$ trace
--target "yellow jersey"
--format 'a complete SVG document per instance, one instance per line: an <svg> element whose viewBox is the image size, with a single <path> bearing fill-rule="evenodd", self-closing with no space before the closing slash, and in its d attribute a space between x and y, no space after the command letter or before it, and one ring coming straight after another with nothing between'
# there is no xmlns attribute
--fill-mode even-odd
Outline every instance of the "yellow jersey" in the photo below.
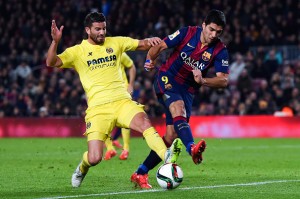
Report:
<svg viewBox="0 0 300 199"><path fill-rule="evenodd" d="M124 84L124 80L122 76L121 61L122 52L134 50L138 47L138 40L127 37L106 37L105 42L101 45L96 45L90 44L87 40L83 40L82 43L68 48L62 53L58 55L63 64L60 68L74 68L77 72L87 96L88 107L90 108L99 105L124 99L132 99Z"/></svg>
<svg viewBox="0 0 300 199"><path fill-rule="evenodd" d="M121 62L122 76L125 84L125 88L129 87L128 86L128 80L126 74L126 69L128 69L132 67L133 65L133 60L124 52L121 57Z"/></svg>

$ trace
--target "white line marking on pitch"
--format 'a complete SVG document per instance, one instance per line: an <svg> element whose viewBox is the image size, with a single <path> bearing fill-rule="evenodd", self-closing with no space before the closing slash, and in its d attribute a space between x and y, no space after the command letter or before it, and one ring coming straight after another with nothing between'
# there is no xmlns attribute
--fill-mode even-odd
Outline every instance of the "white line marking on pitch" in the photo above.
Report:
<svg viewBox="0 0 300 199"><path fill-rule="evenodd" d="M179 188L177 189L184 190L203 189L209 189L218 188L229 187L248 186L252 186L269 184L280 183L299 182L300 182L300 180L280 180L276 181L272 181L256 182L249 183L233 184L215 185L207 186L193 187ZM124 194L137 194L141 193L158 192L163 192L167 190L159 189L152 189L150 190L131 191L121 192L104 193L96 194L77 195L71 196L58 196L54 197L40 198L41 199L57 199L76 198L86 197L101 196L119 195Z"/></svg>
<svg viewBox="0 0 300 199"><path fill-rule="evenodd" d="M220 148L219 146L219 148L223 150L225 149L226 150L233 150L250 149L261 149L278 148L287 148L289 149L300 148L300 146L298 145L279 145L275 146L263 145L258 145L256 146L240 146L224 147ZM216 148L218 147L213 147Z"/></svg>

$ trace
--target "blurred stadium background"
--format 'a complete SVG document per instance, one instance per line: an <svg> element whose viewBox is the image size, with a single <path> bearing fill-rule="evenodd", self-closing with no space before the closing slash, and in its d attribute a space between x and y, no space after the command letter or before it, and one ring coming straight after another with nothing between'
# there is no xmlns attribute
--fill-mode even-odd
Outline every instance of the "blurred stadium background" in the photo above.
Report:
<svg viewBox="0 0 300 199"><path fill-rule="evenodd" d="M56 20L58 26L64 25L63 38L58 50L60 52L72 45L81 42L84 35L83 20L86 14L92 11L99 11L106 14L109 34L143 38L154 36L164 37L181 27L191 25L200 25L204 17L210 9L221 9L227 16L227 26L222 38L230 51L230 86L225 89L214 90L203 86L196 95L193 107L193 116L191 120L191 126L196 137L300 137L300 31L300 0L288 0L284 1L276 0L204 0L200 1L184 0L172 0L168 1L156 0L56 0L49 1L37 0L0 0L0 137L34 137L45 136L56 137L81 136L84 130L83 118L85 113L86 99L78 77L74 71L49 68L45 67L45 56L51 41L50 28L52 19ZM153 122L160 132L164 133L163 116L163 109L156 100L152 88L152 81L153 73L146 72L142 69L145 58L145 52L130 53L137 68L137 77L133 99L145 105L146 112L153 118Z"/></svg>

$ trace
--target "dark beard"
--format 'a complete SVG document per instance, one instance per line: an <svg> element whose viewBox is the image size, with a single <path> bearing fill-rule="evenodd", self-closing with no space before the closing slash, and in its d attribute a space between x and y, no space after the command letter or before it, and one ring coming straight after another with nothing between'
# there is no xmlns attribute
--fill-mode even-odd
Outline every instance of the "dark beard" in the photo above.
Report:
<svg viewBox="0 0 300 199"><path fill-rule="evenodd" d="M90 36L90 37L93 41L94 42L98 45L100 45L104 43L104 41L99 41L97 40L97 36L93 37L95 36Z"/></svg>

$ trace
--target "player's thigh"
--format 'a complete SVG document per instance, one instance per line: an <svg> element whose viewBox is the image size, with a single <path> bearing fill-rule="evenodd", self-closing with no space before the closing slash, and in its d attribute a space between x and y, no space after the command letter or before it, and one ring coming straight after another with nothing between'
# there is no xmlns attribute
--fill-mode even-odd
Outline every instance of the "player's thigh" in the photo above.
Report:
<svg viewBox="0 0 300 199"><path fill-rule="evenodd" d="M143 105L131 100L127 100L123 102L118 111L117 126L124 128L131 128L131 129L140 131L138 127L136 126L144 126L146 122L147 123L151 123L150 122L143 108Z"/></svg>
<svg viewBox="0 0 300 199"><path fill-rule="evenodd" d="M186 117L189 122L189 119L191 115L192 107L194 96L194 95L188 92L183 91L185 92L182 96L184 103L186 113Z"/></svg>
<svg viewBox="0 0 300 199"><path fill-rule="evenodd" d="M86 130L85 134L87 137L88 141L93 140L98 140L105 141L109 136L110 138L110 134L116 123L114 112L111 108L109 104L105 104L107 105L101 105L88 110L85 118L86 124Z"/></svg>
<svg viewBox="0 0 300 199"><path fill-rule="evenodd" d="M165 107L167 107L166 115L167 117L169 113L172 117L173 118L179 116L186 116L184 100L183 101L183 96L178 92L169 91L165 91L165 93L159 98L160 102L160 103L164 104ZM171 124L170 123L169 119L167 119L167 123Z"/></svg>

